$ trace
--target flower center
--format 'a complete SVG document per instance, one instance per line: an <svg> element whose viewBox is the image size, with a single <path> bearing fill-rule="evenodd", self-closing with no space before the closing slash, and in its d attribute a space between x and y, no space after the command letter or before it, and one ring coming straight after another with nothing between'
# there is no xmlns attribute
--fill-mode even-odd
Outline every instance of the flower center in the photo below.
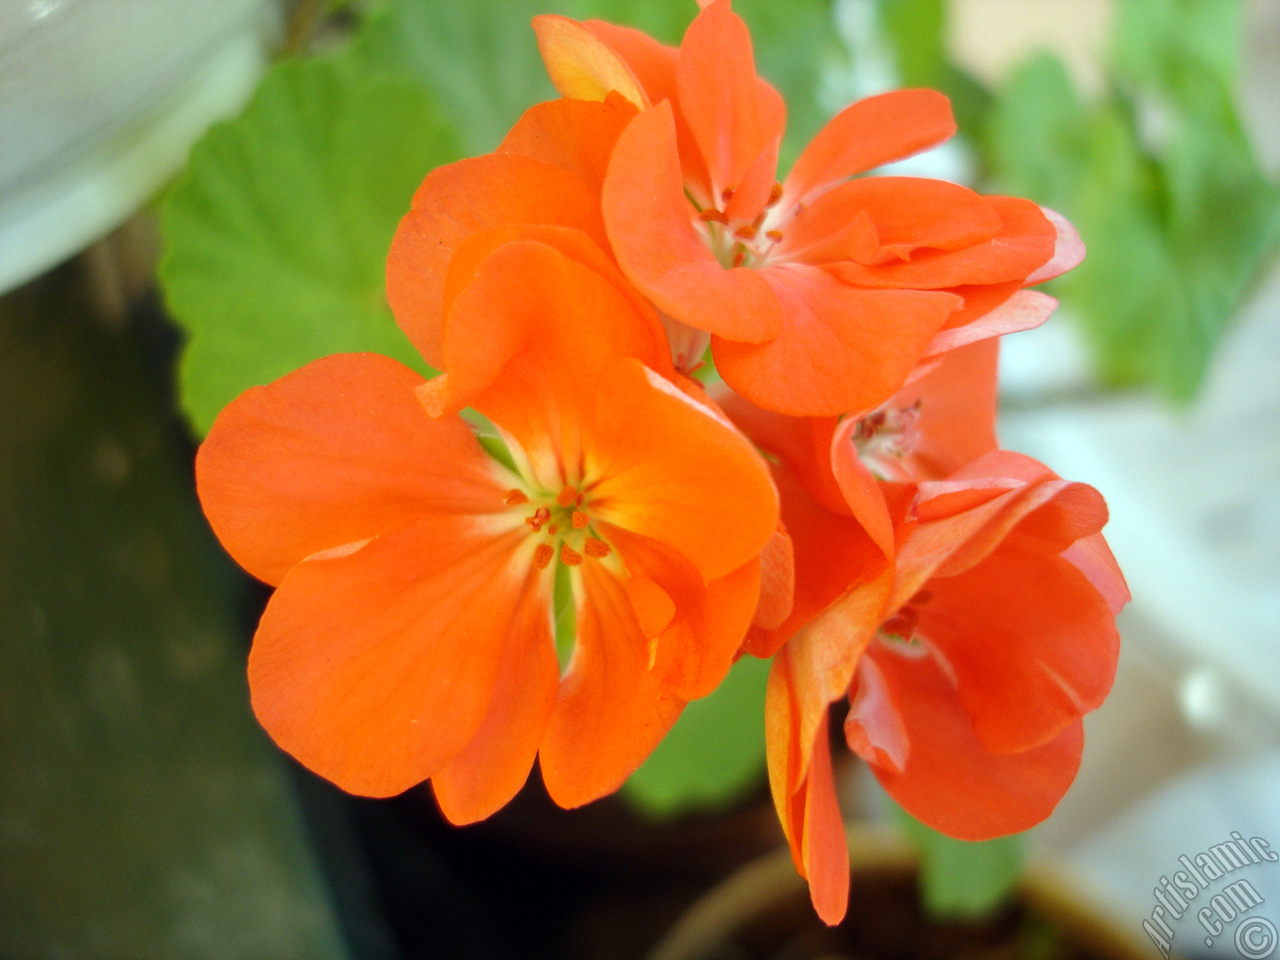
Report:
<svg viewBox="0 0 1280 960"><path fill-rule="evenodd" d="M919 421L922 403L918 400L906 408L882 407L858 421L853 438L859 459L877 479L906 481L911 478L904 461L915 451L920 439Z"/></svg>
<svg viewBox="0 0 1280 960"><path fill-rule="evenodd" d="M919 622L919 608L929 603L933 595L926 589L921 589L896 612L885 620L880 626L877 632L877 638L897 649L901 649L903 645L910 645L918 642L916 635Z"/></svg>
<svg viewBox="0 0 1280 960"><path fill-rule="evenodd" d="M588 508L590 504L583 491L571 485L566 485L552 497L548 492L531 497L523 490L514 488L507 493L504 502L508 507L526 512L524 523L530 528L531 534L541 540L534 549L533 562L538 569L546 569L559 552L559 562L570 567L580 565L587 559L603 559L612 553L612 547L596 534Z"/></svg>
<svg viewBox="0 0 1280 960"><path fill-rule="evenodd" d="M784 238L781 231L770 226L773 210L782 196L781 184L775 183L765 206L753 219L731 218L729 210L734 191L728 188L722 192L720 205L697 209L695 226L705 242L725 269L742 266L755 268L763 266L772 250Z"/></svg>

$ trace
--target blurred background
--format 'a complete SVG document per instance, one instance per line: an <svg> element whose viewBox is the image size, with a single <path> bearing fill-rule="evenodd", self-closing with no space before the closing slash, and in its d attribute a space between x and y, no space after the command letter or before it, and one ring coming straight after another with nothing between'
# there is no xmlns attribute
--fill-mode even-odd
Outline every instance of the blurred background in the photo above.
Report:
<svg viewBox="0 0 1280 960"><path fill-rule="evenodd" d="M697 8L691 0L386 0L377 4L333 0L0 0L0 958L643 958L708 890L782 842L764 782L761 713L766 666L744 659L716 695L696 704L620 795L571 814L554 809L536 783L488 823L457 831L442 823L427 789L382 803L347 797L294 765L260 732L250 712L243 663L267 591L240 573L212 539L194 498L190 458L216 412L239 392L333 351L379 350L421 367L382 299L382 265L394 225L429 168L493 148L524 107L551 96L527 22L548 11L636 25L673 44ZM1032 864L1046 864L1137 940L1161 878L1232 833L1280 839L1280 0L734 0L754 34L758 67L789 99L784 166L830 115L852 99L900 86L934 86L952 96L961 136L900 169L1030 197L1069 216L1090 248L1087 263L1049 289L1063 304L1046 326L1004 341L1002 441L1105 493L1113 515L1106 532L1133 590L1115 692L1088 721L1084 767L1056 814L1024 840ZM924 858L958 857L929 897L944 912L986 915L984 869L1018 855L941 848L923 839ZM795 946L769 956L1067 956L1056 946L1010 952L962 944L951 933L923 954ZM846 812L863 821L890 818L872 780L850 762L841 773ZM1212 943L1188 913L1174 938L1184 955L1243 956L1229 934ZM1280 866L1261 864L1251 876L1266 916L1280 924Z"/></svg>

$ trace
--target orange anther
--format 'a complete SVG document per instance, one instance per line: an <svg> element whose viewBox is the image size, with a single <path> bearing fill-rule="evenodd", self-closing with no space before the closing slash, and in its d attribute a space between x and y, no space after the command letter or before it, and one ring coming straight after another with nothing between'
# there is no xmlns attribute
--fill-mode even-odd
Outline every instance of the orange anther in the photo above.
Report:
<svg viewBox="0 0 1280 960"><path fill-rule="evenodd" d="M562 544L560 558L562 562L568 566L575 566L580 565L583 561L583 556L575 551L566 544Z"/></svg>
<svg viewBox="0 0 1280 960"><path fill-rule="evenodd" d="M739 247L735 252L733 257L732 264L733 267L740 267L743 263L745 259L745 251Z"/></svg>
<svg viewBox="0 0 1280 960"><path fill-rule="evenodd" d="M553 523L547 527L547 533L553 536L557 533L559 528L557 524Z"/></svg>
<svg viewBox="0 0 1280 960"><path fill-rule="evenodd" d="M529 498L525 492L516 488L512 488L506 495L504 499L504 504L508 506L523 504L529 502Z"/></svg>
<svg viewBox="0 0 1280 960"><path fill-rule="evenodd" d="M544 569L548 567L554 555L554 549L550 544L543 543L538 545L534 550L533 559L534 566L538 569Z"/></svg>
<svg viewBox="0 0 1280 960"><path fill-rule="evenodd" d="M571 516L571 522L574 529L580 530L585 528L590 524L590 519L588 515L582 511L578 510L574 510Z"/></svg>
<svg viewBox="0 0 1280 960"><path fill-rule="evenodd" d="M556 500L557 504L564 508L580 502L581 496L580 492L574 488L566 485L557 495Z"/></svg>
<svg viewBox="0 0 1280 960"><path fill-rule="evenodd" d="M783 192L783 188L781 182L775 182L771 190L768 198L765 205L771 207L778 203L782 196Z"/></svg>
<svg viewBox="0 0 1280 960"><path fill-rule="evenodd" d="M612 548L605 542L594 538L589 538L585 540L584 551L587 556L598 559L608 556L612 552Z"/></svg>
<svg viewBox="0 0 1280 960"><path fill-rule="evenodd" d="M699 213L699 218L704 222L714 222L722 224L728 224L727 216L720 210L712 208L707 208Z"/></svg>
<svg viewBox="0 0 1280 960"><path fill-rule="evenodd" d="M543 526L550 520L550 510L545 507L540 507L535 510L534 514L526 518L525 522L536 532L540 531Z"/></svg>
<svg viewBox="0 0 1280 960"><path fill-rule="evenodd" d="M735 193L734 188L725 188L721 194L721 201L727 204L731 200Z"/></svg>
<svg viewBox="0 0 1280 960"><path fill-rule="evenodd" d="M757 227L750 225L745 225L740 227L734 232L734 236L740 239L749 241L754 239L757 234Z"/></svg>
<svg viewBox="0 0 1280 960"><path fill-rule="evenodd" d="M772 229L765 232L766 238L774 242L778 242L783 239L783 235L782 231L776 229Z"/></svg>

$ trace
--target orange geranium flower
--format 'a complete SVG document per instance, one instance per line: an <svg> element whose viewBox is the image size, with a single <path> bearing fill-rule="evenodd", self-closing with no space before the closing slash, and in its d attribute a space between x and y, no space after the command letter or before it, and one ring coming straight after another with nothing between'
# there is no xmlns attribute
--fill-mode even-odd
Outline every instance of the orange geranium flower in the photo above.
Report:
<svg viewBox="0 0 1280 960"><path fill-rule="evenodd" d="M784 182L774 179L786 112L780 95L756 75L749 33L726 0L705 3L677 51L633 30L591 20L583 24L554 15L534 19L548 73L563 95L584 100L621 95L641 111L618 137L603 181L602 210L608 238L621 269L660 310L690 331L674 339L685 344L694 330L710 340L718 370L734 389L760 406L795 415L834 415L875 406L901 387L918 360L964 343L1034 325L1046 317L1052 301L1024 296L993 317L991 313L1030 284L1078 263L1083 250L1070 226L1026 200L984 196L947 182L901 177L849 178L934 145L956 130L946 97L928 90L907 90L863 100L842 111L811 141ZM687 345L679 353L701 356Z"/></svg>
<svg viewBox="0 0 1280 960"><path fill-rule="evenodd" d="M828 704L849 697L846 739L894 798L918 819L950 835L974 841L1025 829L1048 815L1074 778L1082 747L1080 717L1100 704L1111 686L1118 646L1114 616L1129 594L1100 532L1107 513L1101 497L1090 487L1061 480L1035 460L993 448L995 344L979 343L954 352L927 378L868 417L837 423L796 422L734 403L728 407L747 431L778 458L776 473L797 567L793 615L772 631L757 631L752 644L766 650L786 640L774 662L766 705L770 778L776 804L799 870L808 877L816 909L827 922L838 922L847 907L848 867L828 748Z"/></svg>
<svg viewBox="0 0 1280 960"><path fill-rule="evenodd" d="M276 586L254 640L249 669L254 710L275 741L310 768L353 793L385 797L430 777L442 810L456 824L481 819L500 807L522 786L537 755L550 796L568 808L613 791L658 742L687 701L713 690L738 650L758 600L759 553L777 526L777 496L761 457L718 411L674 386L663 330L652 313L622 290L622 280L540 241L519 238L472 258L452 295L437 358L448 373L429 382L390 359L368 354L331 356L239 397L220 415L197 457L201 502L221 542L251 573ZM553 629L553 583L567 577L576 606L576 643L559 663ZM458 409L477 409L499 427L514 466L490 457Z"/></svg>

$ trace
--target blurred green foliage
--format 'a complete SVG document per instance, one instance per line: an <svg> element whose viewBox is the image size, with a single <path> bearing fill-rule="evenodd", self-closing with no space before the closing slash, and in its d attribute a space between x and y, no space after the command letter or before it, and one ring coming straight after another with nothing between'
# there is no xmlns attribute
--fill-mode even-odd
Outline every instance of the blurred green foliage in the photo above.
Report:
<svg viewBox="0 0 1280 960"><path fill-rule="evenodd" d="M1280 193L1259 167L1237 109L1236 91L1243 8L1239 0L1117 0L1109 56L1108 89L1100 99L1084 100L1061 61L1044 51L1016 69L992 95L975 94L975 82L950 64L943 42L946 7L940 0L881 0L882 19L894 44L904 80L937 85L953 96L963 132L979 141L987 176L999 189L1032 198L1065 214L1079 229L1090 252L1084 264L1054 283L1054 291L1082 324L1103 381L1114 386L1150 385L1172 400L1189 401L1201 383L1216 344L1280 240Z"/></svg>
<svg viewBox="0 0 1280 960"><path fill-rule="evenodd" d="M896 820L920 856L920 894L926 909L934 916L977 920L1000 906L1012 892L1020 875L1024 850L1023 835L1016 834L976 843L954 839L931 829L900 808L894 807Z"/></svg>

